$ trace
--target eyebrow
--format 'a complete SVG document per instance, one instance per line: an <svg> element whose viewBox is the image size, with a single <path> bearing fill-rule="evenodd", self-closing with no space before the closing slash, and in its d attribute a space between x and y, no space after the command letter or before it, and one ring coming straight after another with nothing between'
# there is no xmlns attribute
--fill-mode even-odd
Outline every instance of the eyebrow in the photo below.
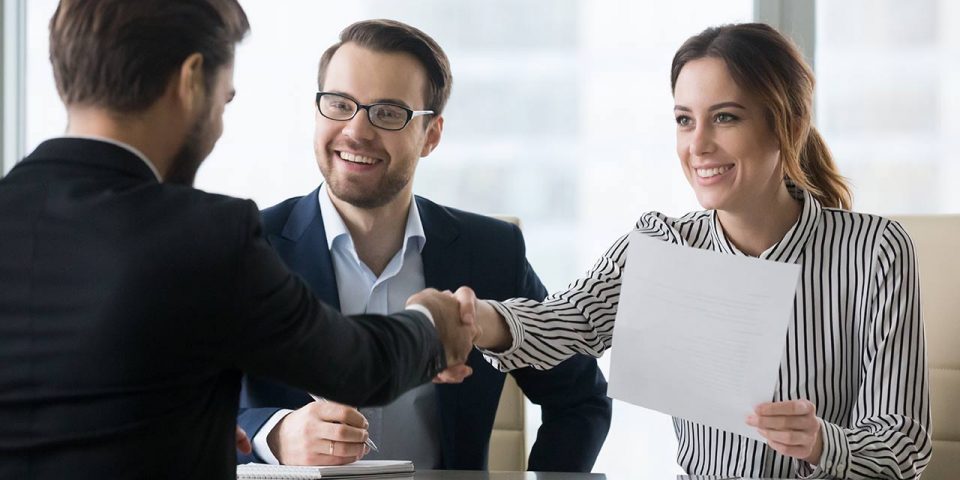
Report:
<svg viewBox="0 0 960 480"><path fill-rule="evenodd" d="M382 98L373 100L370 104L377 104L384 103L393 104L405 107L410 108L408 104L402 100L391 98ZM340 95L351 99L358 103L362 103L351 95L341 91L334 90L326 92L329 93Z"/></svg>
<svg viewBox="0 0 960 480"><path fill-rule="evenodd" d="M709 109L709 111L719 110L725 108L737 108L741 109L746 110L746 108L740 104L736 102L728 101L730 102L723 102L713 105ZM674 110L678 111L691 112L692 110L688 107L680 105L675 105Z"/></svg>

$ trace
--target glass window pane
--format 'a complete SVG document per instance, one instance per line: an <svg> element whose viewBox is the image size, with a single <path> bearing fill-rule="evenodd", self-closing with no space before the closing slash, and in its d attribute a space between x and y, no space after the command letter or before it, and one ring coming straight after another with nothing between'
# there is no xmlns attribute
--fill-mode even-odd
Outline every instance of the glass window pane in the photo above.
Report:
<svg viewBox="0 0 960 480"><path fill-rule="evenodd" d="M842 2L817 2L817 124L833 152L842 172L854 185L854 209L881 214L960 212L960 192L955 186L960 167L956 152L960 146L960 95L956 88L960 75L960 8L953 2L928 0L906 3L893 0L854 0Z"/></svg>

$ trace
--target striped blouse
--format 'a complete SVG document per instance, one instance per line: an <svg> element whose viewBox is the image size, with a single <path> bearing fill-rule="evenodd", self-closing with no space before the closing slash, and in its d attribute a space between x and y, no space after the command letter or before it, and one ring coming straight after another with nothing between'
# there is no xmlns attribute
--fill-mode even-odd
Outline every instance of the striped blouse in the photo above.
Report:
<svg viewBox="0 0 960 480"><path fill-rule="evenodd" d="M823 207L813 196L790 185L791 194L804 204L798 221L779 242L759 256L764 259L803 266L785 344L786 350L773 400L807 399L816 404L824 445L819 465L781 455L762 442L678 418L672 419L679 442L677 461L688 474L755 477L866 478L914 478L926 467L932 451L927 366L916 261L912 242L900 225L882 217ZM524 366L548 369L576 352L599 356L610 347L628 243L626 235L617 240L584 277L539 303L515 298L504 303L490 302L505 318L513 336L513 347L500 354L485 352L490 362L504 371ZM655 212L643 215L635 227L643 234L675 244L744 256L724 235L715 211L700 211L674 219Z"/></svg>

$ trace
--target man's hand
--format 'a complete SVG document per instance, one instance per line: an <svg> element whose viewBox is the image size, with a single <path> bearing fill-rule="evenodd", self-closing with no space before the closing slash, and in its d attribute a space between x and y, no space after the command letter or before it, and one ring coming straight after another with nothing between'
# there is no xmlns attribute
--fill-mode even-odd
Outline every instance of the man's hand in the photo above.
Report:
<svg viewBox="0 0 960 480"><path fill-rule="evenodd" d="M755 408L754 413L747 418L747 424L756 428L763 437L767 439L770 447L782 454L803 460L812 465L819 463L823 448L823 443L820 421L816 415L816 409L813 403L807 400L791 400L793 401L776 402L760 404Z"/></svg>
<svg viewBox="0 0 960 480"><path fill-rule="evenodd" d="M369 452L364 443L368 437L368 422L357 409L328 401L326 402L312 402L290 413L279 422L268 435L267 440L270 448L282 465L340 465L354 462L360 459Z"/></svg>
<svg viewBox="0 0 960 480"><path fill-rule="evenodd" d="M457 298L451 292L440 292L434 289L426 289L412 296L407 300L407 304L421 304L431 312L445 352L447 369L440 373L435 380L445 383L458 383L471 374L473 370L465 364L474 343L481 333L474 320L475 316L474 306L470 304L461 305Z"/></svg>
<svg viewBox="0 0 960 480"><path fill-rule="evenodd" d="M475 324L479 332L474 340L475 345L483 349L498 352L506 351L512 345L513 337L504 319L489 303L478 300L473 290L465 286L459 288L454 295L460 305L461 316L464 322Z"/></svg>
<svg viewBox="0 0 960 480"><path fill-rule="evenodd" d="M252 451L252 446L250 441L244 430L239 427L239 424L236 428L236 447L239 452L245 454L250 454Z"/></svg>

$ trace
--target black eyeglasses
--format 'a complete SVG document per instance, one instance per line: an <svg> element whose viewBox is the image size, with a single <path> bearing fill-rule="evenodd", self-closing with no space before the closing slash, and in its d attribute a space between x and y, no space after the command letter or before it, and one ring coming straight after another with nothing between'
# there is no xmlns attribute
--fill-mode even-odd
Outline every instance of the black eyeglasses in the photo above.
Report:
<svg viewBox="0 0 960 480"><path fill-rule="evenodd" d="M414 110L398 105L387 103L361 104L351 98L338 94L319 91L316 95L316 102L319 112L326 118L337 121L347 121L353 119L360 109L365 109L367 113L367 118L372 125L379 128L392 131L401 130L415 117L434 114L432 110Z"/></svg>

